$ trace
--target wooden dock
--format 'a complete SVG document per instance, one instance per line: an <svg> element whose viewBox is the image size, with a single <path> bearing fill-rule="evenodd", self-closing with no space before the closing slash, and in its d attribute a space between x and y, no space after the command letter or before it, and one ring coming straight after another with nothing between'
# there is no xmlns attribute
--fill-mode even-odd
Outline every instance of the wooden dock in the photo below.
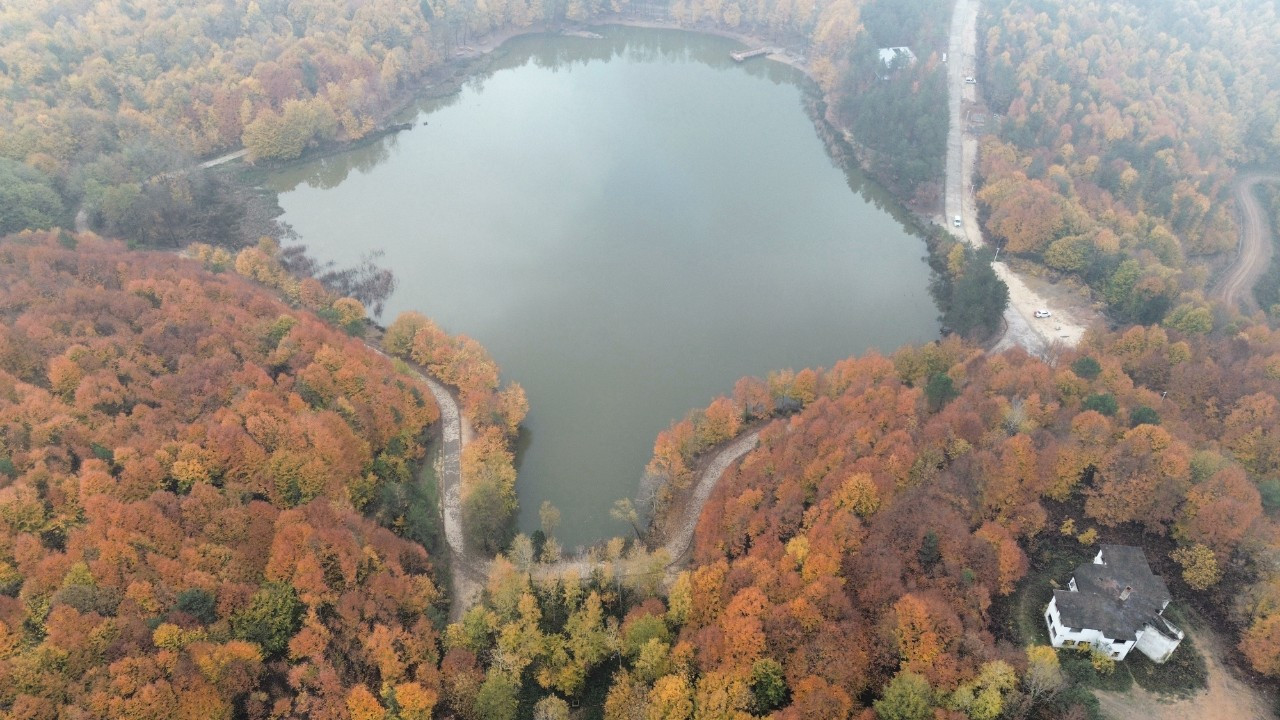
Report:
<svg viewBox="0 0 1280 720"><path fill-rule="evenodd" d="M734 52L729 53L732 59L737 62L742 62L748 59L759 56L773 54L781 52L780 48L768 47L755 48L757 49Z"/></svg>

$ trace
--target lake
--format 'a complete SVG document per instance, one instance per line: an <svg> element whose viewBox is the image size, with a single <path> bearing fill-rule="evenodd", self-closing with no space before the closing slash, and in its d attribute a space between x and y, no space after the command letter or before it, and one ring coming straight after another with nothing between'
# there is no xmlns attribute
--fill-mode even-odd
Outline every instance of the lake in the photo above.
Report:
<svg viewBox="0 0 1280 720"><path fill-rule="evenodd" d="M790 67L758 58L737 65L727 55L742 46L728 39L671 31L608 27L602 39L538 35L515 38L498 50L488 70L448 98L423 101L406 116L413 129L275 173L265 183L278 193L284 217L318 258L348 265L375 248L400 280L383 321L412 308L433 317L445 330L478 338L495 357L506 379L521 382L531 403L519 454L520 528L538 528L538 506L547 499L563 511L559 538L567 550L626 530L607 516L613 500L634 495L657 433L690 410L731 391L736 378L782 367L828 366L849 355L934 339L939 330L922 239L910 231L900 206L859 173L834 165L803 106L812 83Z"/></svg>

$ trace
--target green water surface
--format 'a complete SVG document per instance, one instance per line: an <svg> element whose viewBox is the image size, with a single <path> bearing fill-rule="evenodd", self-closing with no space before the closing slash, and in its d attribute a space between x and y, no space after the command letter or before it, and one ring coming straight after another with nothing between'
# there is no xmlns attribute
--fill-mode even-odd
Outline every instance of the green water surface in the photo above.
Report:
<svg viewBox="0 0 1280 720"><path fill-rule="evenodd" d="M909 231L898 205L860 174L835 167L802 107L807 81L797 71L760 58L736 65L727 55L741 46L727 39L670 31L606 28L604 40L551 36L521 36L501 48L489 71L449 98L421 102L411 130L277 173L269 179L289 222L316 256L345 265L378 248L400 281L384 319L409 308L423 311L450 332L471 335L488 347L508 378L525 386L531 406L519 459L520 527L536 530L538 505L548 499L563 511L559 537L568 550L624 530L606 512L615 499L634 495L657 431L718 394L730 392L737 377L783 367L828 366L848 355L934 339L939 328L929 293L924 241Z"/></svg>

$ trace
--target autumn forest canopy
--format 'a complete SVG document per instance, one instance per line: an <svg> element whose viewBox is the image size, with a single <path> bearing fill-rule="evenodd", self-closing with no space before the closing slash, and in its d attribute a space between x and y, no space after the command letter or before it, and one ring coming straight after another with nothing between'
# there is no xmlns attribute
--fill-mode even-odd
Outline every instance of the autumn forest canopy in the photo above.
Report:
<svg viewBox="0 0 1280 720"><path fill-rule="evenodd" d="M269 711L328 718L389 653L406 667L398 679L408 694L423 693L435 668L432 618L445 601L433 578L433 562L419 542L397 535L408 509L398 505L402 485L412 482L424 430L439 414L426 390L358 341L233 274L210 275L189 259L135 252L85 236L47 234L8 238L0 249L0 520L4 593L0 599L5 708L20 718L71 712L87 717L228 717L234 712L264 717Z"/></svg>
<svg viewBox="0 0 1280 720"><path fill-rule="evenodd" d="M373 260L339 271L310 259L273 218L272 203L237 173L200 167L197 160L244 148L248 162L266 166L374 135L427 82L456 80L475 43L501 31L642 18L697 30L729 31L802 50L819 92L819 130L849 130L850 155L913 209L940 204L947 140L946 48L952 6L943 0L372 0L344 3L328 0L37 0L0 6L0 714L15 718L317 718L323 720L724 719L993 720L1098 718L1092 683L1116 669L1105 657L1049 648L1039 623L1053 567L1090 558L1101 541L1141 545L1176 600L1220 635L1255 681L1280 679L1280 261L1255 288L1262 311L1248 318L1209 299L1241 231L1231 188L1244 170L1280 162L1280 12L1267 0L986 0L978 20L978 108L991 116L979 141L974 183L985 236L1028 269L1086 287L1112 324L1090 330L1078 347L992 353L967 341L999 334L1009 291L982 252L933 233L934 295L951 336L934 343L747 379L656 436L641 508L623 500L614 509L635 534L602 542L583 558L561 559L556 508L543 507L538 534L515 533L518 439L530 403L479 343L412 311L375 326L396 279ZM715 452L746 432L759 432L759 445L728 466L697 517L688 551L666 547ZM443 498L426 450L435 439L459 443L456 493ZM452 438L424 374L453 393L466 431ZM883 64L880 47L914 46L916 62ZM1264 214L1280 225L1280 191L1263 190ZM476 583L479 599L462 603L457 578ZM467 551L444 542L456 517Z"/></svg>
<svg viewBox="0 0 1280 720"><path fill-rule="evenodd" d="M1237 168L1280 162L1280 80L1274 70L1280 59L1280 16L1274 3L1245 0L1194 0L1167 2L1069 2L1053 0L1016 0L989 4L978 34L984 102L999 118L998 130L983 141L979 159L980 201L988 233L1011 252L1037 260L1053 270L1080 277L1100 295L1116 322L1157 323L1173 309L1174 322L1206 304L1202 292L1217 255L1235 250L1238 228L1229 186Z"/></svg>
<svg viewBox="0 0 1280 720"><path fill-rule="evenodd" d="M1236 597L1225 610L1245 657L1260 673L1280 672L1272 546L1280 469L1280 333L1256 324L1228 338L1182 337L1157 327L1104 335L1046 361L1016 351L990 357L955 340L737 384L735 391L658 439L655 461L675 483L692 461L681 449L712 446L749 423L797 412L765 426L760 446L725 476L699 520L691 567L660 595L661 558L617 540L590 573L560 578L539 573L526 537L493 566L483 604L441 631L444 597L400 499L437 408L413 377L306 308L229 272L211 273L198 261L132 251L83 235L49 233L14 236L0 246L0 381L0 497L4 703L21 717L44 717L59 707L101 717L138 717L159 706L170 716L194 707L215 716L428 717L433 707L480 719L597 696L605 717L711 717L712 707L740 707L739 717L843 717L864 710L889 718L898 704L943 708L967 717L1067 717L1089 699L1069 689L1052 651L1013 644L992 623L993 605L1017 590L1035 550L1051 538L1082 547L1120 532L1148 537L1155 563L1184 598ZM406 318L385 341L392 347L445 343L427 323ZM474 418L498 423L502 404Z"/></svg>

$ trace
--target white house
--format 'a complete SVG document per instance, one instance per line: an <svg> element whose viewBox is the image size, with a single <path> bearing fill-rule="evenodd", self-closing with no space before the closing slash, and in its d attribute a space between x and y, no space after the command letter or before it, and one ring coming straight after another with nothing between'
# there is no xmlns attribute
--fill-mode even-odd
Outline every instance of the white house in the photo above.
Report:
<svg viewBox="0 0 1280 720"><path fill-rule="evenodd" d="M916 57L910 48L905 46L880 48L878 52L882 64L887 68L892 69L900 57L903 58L903 63L907 66L913 65L916 61Z"/></svg>
<svg viewBox="0 0 1280 720"><path fill-rule="evenodd" d="M1161 615L1171 598L1163 580L1152 573L1141 548L1104 544L1092 562L1078 567L1069 583L1069 591L1055 590L1045 615L1053 647L1073 647L1086 643L1118 660L1123 660L1135 647L1157 663L1166 662L1185 634Z"/></svg>

